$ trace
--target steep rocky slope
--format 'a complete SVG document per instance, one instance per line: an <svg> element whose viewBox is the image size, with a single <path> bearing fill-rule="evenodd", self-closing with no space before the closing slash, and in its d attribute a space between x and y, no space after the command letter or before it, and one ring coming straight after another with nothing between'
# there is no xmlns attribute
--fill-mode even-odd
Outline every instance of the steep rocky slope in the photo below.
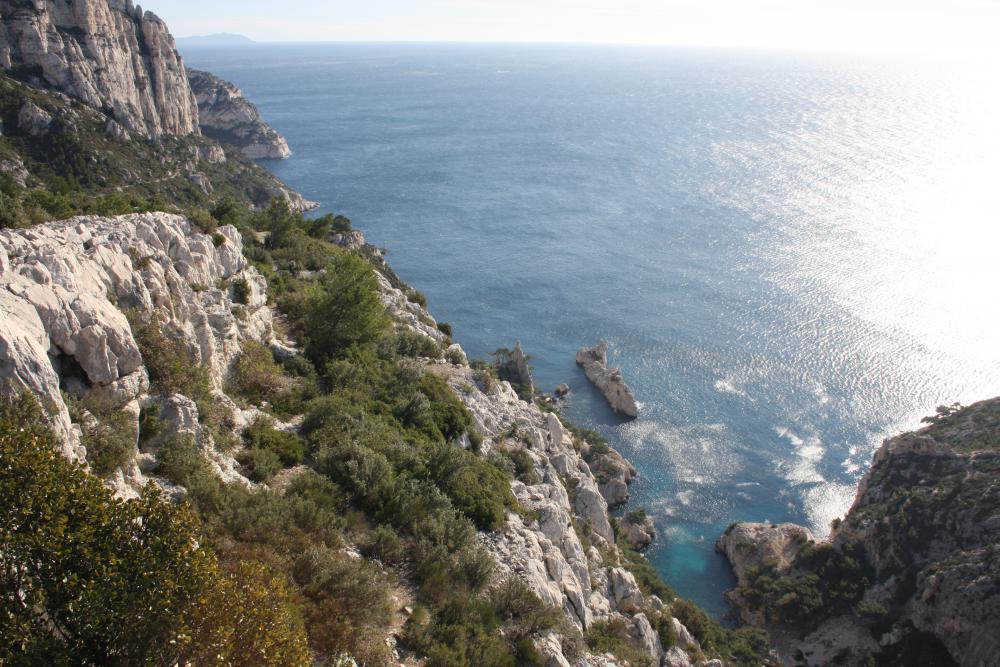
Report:
<svg viewBox="0 0 1000 667"><path fill-rule="evenodd" d="M154 405L167 431L194 435L218 476L227 483L253 487L234 458L199 423L198 407L188 396L151 394L149 373L137 343L136 314L177 338L208 371L214 398L229 410L231 428L240 433L260 412L256 408L242 409L224 391L232 363L250 340L271 346L279 355L299 354L291 343L274 339L273 311L266 303L267 281L244 259L242 239L233 227L222 227L210 236L181 216L154 213L108 218L78 218L0 234L0 389L8 398L27 390L39 398L61 437L64 456L82 461L90 458L80 434L89 422L122 412L130 422L134 441L126 462L106 479L121 496L133 497L150 478L173 494L184 492L158 476L157 448L140 440L140 415ZM451 364L438 359L424 359L428 371L443 376L472 414L484 457L520 455L528 463L510 485L522 509L508 512L504 528L480 537L496 561L498 582L512 576L523 580L542 600L563 610L577 630L584 633L601 623L621 622L630 643L647 664L689 665L702 653L696 641L670 613L670 603L643 593L615 543L615 530L597 480L582 454L590 445L571 435L558 417L520 399L508 383L483 378L465 363L459 347L451 347ZM426 310L413 302L385 276L380 276L382 299L398 326L442 344L448 342ZM537 643L548 665L570 665L562 648L568 637L553 632ZM582 655L575 664L621 664L612 656ZM663 623L669 623L674 645L663 646ZM78 407L101 404L99 415Z"/></svg>
<svg viewBox="0 0 1000 667"><path fill-rule="evenodd" d="M238 148L247 157L253 159L283 159L292 155L287 142L277 131L265 122L255 105L245 98L242 91L233 84L204 71L188 69L187 75L198 104L200 124L203 133L221 142Z"/></svg>
<svg viewBox="0 0 1000 667"><path fill-rule="evenodd" d="M232 148L229 153L214 140L201 135L163 136L154 141L135 136L117 121L77 100L58 92L33 88L0 72L0 122L4 123L0 143L0 178L9 177L11 184L3 193L21 202L0 207L7 218L0 220L0 226L15 226L66 217L75 213L103 212L110 207L116 213L147 209L186 210L197 207L210 207L211 203L227 196L254 206L264 206L274 197L283 198L298 210L315 206L279 182L274 176Z"/></svg>
<svg viewBox="0 0 1000 667"><path fill-rule="evenodd" d="M787 661L800 664L860 664L871 657L883 664L927 664L1000 665L1000 557L1000 398L959 409L944 409L923 429L888 439L876 454L872 467L861 483L855 503L843 521L836 523L829 542L816 543L805 529L792 526L736 525L718 541L739 576L739 587L731 596L745 621L768 625L786 639L780 647Z"/></svg>
<svg viewBox="0 0 1000 667"><path fill-rule="evenodd" d="M174 332L207 370L215 390L220 389L229 367L245 340L269 342L273 336L271 309L266 306L266 282L243 258L241 236L231 227L223 227L211 238L181 216L154 213L112 218L78 218L19 231L0 230L0 389L8 398L26 389L38 397L50 415L68 459L85 460L89 454L81 443L81 425L70 420L70 399L98 399L105 414L121 411L129 415L137 438L140 409L149 399L149 378L127 313L156 314L158 325ZM137 452L110 480L122 496L134 496L146 481L142 469L151 464ZM159 397L176 416L177 427L193 429L195 410L187 398ZM226 470L225 478L232 480L233 461L216 456ZM236 283L248 286L238 303L233 290Z"/></svg>
<svg viewBox="0 0 1000 667"><path fill-rule="evenodd" d="M94 109L106 110L129 131L141 136L186 135L198 132L198 108L185 76L185 68L166 25L157 16L133 5L132 0L75 0L71 2L48 0L12 1L0 1L0 65L19 78L35 85L51 88L83 101Z"/></svg>

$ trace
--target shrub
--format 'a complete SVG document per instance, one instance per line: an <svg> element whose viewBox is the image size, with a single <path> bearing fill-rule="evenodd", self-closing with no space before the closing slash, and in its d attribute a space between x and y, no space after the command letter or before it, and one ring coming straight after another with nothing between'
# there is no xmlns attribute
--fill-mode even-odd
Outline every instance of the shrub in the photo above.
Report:
<svg viewBox="0 0 1000 667"><path fill-rule="evenodd" d="M534 462L525 448L519 448L509 454L514 466L516 478L527 485L533 485L537 484L541 481L535 470Z"/></svg>
<svg viewBox="0 0 1000 667"><path fill-rule="evenodd" d="M207 369L199 364L180 337L172 337L166 332L158 315L143 319L138 313L131 313L132 328L145 365L149 374L153 392L165 395L182 394L196 400L207 397L212 389Z"/></svg>
<svg viewBox="0 0 1000 667"><path fill-rule="evenodd" d="M276 575L260 563L245 561L234 566L233 571L219 581L203 599L193 615L192 624L215 641L194 644L181 653L178 664L192 664L269 665L295 667L305 667L313 663L300 610L282 577Z"/></svg>
<svg viewBox="0 0 1000 667"><path fill-rule="evenodd" d="M371 266L364 259L348 253L337 253L327 267L327 272L321 283L306 296L302 309L302 325L308 340L308 353L314 361L322 363L329 359L341 356L353 345L361 345L373 342L384 333L388 325L388 319L378 291L378 284Z"/></svg>
<svg viewBox="0 0 1000 667"><path fill-rule="evenodd" d="M289 433L275 429L272 420L266 417L259 417L244 431L244 439L248 447L252 450L262 450L274 453L283 466L292 466L302 462L304 454L302 440L295 433Z"/></svg>
<svg viewBox="0 0 1000 667"><path fill-rule="evenodd" d="M453 329L452 325L446 322L438 322L437 325L438 330L444 334L450 339L453 335Z"/></svg>
<svg viewBox="0 0 1000 667"><path fill-rule="evenodd" d="M233 656L254 655L253 646L266 646L268 654L282 657L267 664L306 665L311 661L301 632L289 616L254 612L262 608L247 602L247 591L219 585L224 579L212 553L200 545L198 522L186 506L166 503L150 485L139 499L121 502L97 480L57 453L55 438L45 427L38 405L29 397L0 407L0 498L17 498L17 503L0 503L0 533L3 543L0 565L0 662L15 664L179 664L189 655ZM255 597L261 605L277 599L270 585ZM207 620L206 616L227 604L227 612Z"/></svg>
<svg viewBox="0 0 1000 667"><path fill-rule="evenodd" d="M100 415L99 420L84 420L81 429L82 433L81 442L87 451L87 459L94 474L104 477L125 466L133 459L136 453L137 434L132 415L123 411L111 411Z"/></svg>
<svg viewBox="0 0 1000 667"><path fill-rule="evenodd" d="M218 225L218 221L214 218L210 212L204 209L197 208L191 210L187 217L201 232L207 235L212 235L217 232Z"/></svg>
<svg viewBox="0 0 1000 667"><path fill-rule="evenodd" d="M465 358L463 353L458 348L449 348L445 354L445 359L451 364L460 366L465 364Z"/></svg>
<svg viewBox="0 0 1000 667"><path fill-rule="evenodd" d="M349 654L363 664L386 664L390 658L382 633L391 621L390 589L384 575L369 562L353 559L326 547L313 547L294 559L293 576L306 600L305 613L312 629L311 640L318 651L326 655Z"/></svg>
<svg viewBox="0 0 1000 667"><path fill-rule="evenodd" d="M441 355L441 350L436 341L422 334L408 330L404 330L397 334L397 353L402 356L418 358L416 357L421 357L433 359L438 359Z"/></svg>
<svg viewBox="0 0 1000 667"><path fill-rule="evenodd" d="M256 482L265 482L282 469L281 460L278 455L272 451L264 449L256 448L243 451L238 457L239 462L247 468L247 472L250 479Z"/></svg>
<svg viewBox="0 0 1000 667"><path fill-rule="evenodd" d="M418 290L412 288L408 288L405 293L407 300L420 306L426 308L428 303L425 295Z"/></svg>
<svg viewBox="0 0 1000 667"><path fill-rule="evenodd" d="M170 439L162 443L157 452L158 467L157 472L176 484L183 486L187 486L191 479L201 471L207 468L207 463L193 436L184 434Z"/></svg>
<svg viewBox="0 0 1000 667"><path fill-rule="evenodd" d="M499 469L478 458L468 455L467 464L448 476L444 484L444 489L456 507L472 520L475 525L482 530L491 531L499 529L504 524L506 507L514 504L508 479Z"/></svg>
<svg viewBox="0 0 1000 667"><path fill-rule="evenodd" d="M262 344L253 341L249 341L244 344L242 352L237 357L230 372L229 385L231 392L246 400L253 405L258 405L272 398L292 385L283 368L276 363L270 350Z"/></svg>
<svg viewBox="0 0 1000 667"><path fill-rule="evenodd" d="M651 657L633 646L630 640L625 622L621 619L615 619L608 621L598 621L592 624L585 634L585 639L588 647L594 654L610 653L634 666L652 667L653 662Z"/></svg>
<svg viewBox="0 0 1000 667"><path fill-rule="evenodd" d="M245 278L240 277L233 280L231 285L233 297L232 298L235 303L244 305L248 305L252 292L251 286Z"/></svg>
<svg viewBox="0 0 1000 667"><path fill-rule="evenodd" d="M371 534L363 546L362 552L365 556L379 561L388 565L399 565L405 558L404 544L398 535L390 526L380 525Z"/></svg>

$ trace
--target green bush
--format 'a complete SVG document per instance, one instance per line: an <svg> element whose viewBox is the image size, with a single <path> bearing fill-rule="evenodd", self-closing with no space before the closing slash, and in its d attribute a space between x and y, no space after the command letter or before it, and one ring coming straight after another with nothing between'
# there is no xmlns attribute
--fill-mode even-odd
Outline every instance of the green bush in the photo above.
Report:
<svg viewBox="0 0 1000 667"><path fill-rule="evenodd" d="M208 467L207 462L192 435L181 435L165 441L160 446L156 454L158 462L157 472L176 484L187 487L191 479Z"/></svg>
<svg viewBox="0 0 1000 667"><path fill-rule="evenodd" d="M240 463L246 467L249 478L256 482L265 482L282 469L281 461L278 455L272 451L265 449L255 448L246 450L239 454L238 459Z"/></svg>
<svg viewBox="0 0 1000 667"><path fill-rule="evenodd" d="M270 665L308 665L312 661L302 631L280 590L259 586L221 573L213 554L201 545L199 525L186 506L167 503L151 485L139 499L123 502L112 497L99 481L57 453L55 438L47 430L36 402L27 397L0 407L0 498L17 498L17 503L0 503L0 533L3 543L0 562L0 662L14 664L177 664L196 654L227 662L266 653Z"/></svg>
<svg viewBox="0 0 1000 667"><path fill-rule="evenodd" d="M425 358L436 359L441 358L441 349L437 342L430 338L422 334L408 330L404 330L397 334L397 353L402 356L417 358L421 357Z"/></svg>
<svg viewBox="0 0 1000 667"><path fill-rule="evenodd" d="M153 392L168 396L179 394L198 400L208 397L212 389L207 369L199 363L180 336L172 336L167 333L158 315L146 317L137 313L129 313L133 331L145 365L149 374Z"/></svg>
<svg viewBox="0 0 1000 667"><path fill-rule="evenodd" d="M252 292L251 287L249 283L246 279L241 277L233 280L231 285L233 297L232 298L235 303L244 305L248 305Z"/></svg>
<svg viewBox="0 0 1000 667"><path fill-rule="evenodd" d="M363 546L362 552L366 557L374 559L388 565L398 565L405 559L405 550L403 542L392 528L386 525L380 525L370 535Z"/></svg>
<svg viewBox="0 0 1000 667"><path fill-rule="evenodd" d="M244 431L244 440L248 448L252 450L262 450L273 452L278 458L281 464L287 467L296 465L302 462L304 454L303 442L297 434L280 431L274 428L273 421L266 417L259 417Z"/></svg>
<svg viewBox="0 0 1000 667"><path fill-rule="evenodd" d="M585 641L591 652L596 654L610 653L634 666L653 667L653 662L652 658L632 645L625 622L621 619L614 619L609 621L598 621L592 624L585 634Z"/></svg>
<svg viewBox="0 0 1000 667"><path fill-rule="evenodd" d="M188 214L188 218L203 234L210 235L214 234L217 230L218 226L218 222L209 211L199 208L191 210Z"/></svg>
<svg viewBox="0 0 1000 667"><path fill-rule="evenodd" d="M426 308L428 304L426 296L418 290L412 288L408 288L405 293L407 300L420 306Z"/></svg>
<svg viewBox="0 0 1000 667"><path fill-rule="evenodd" d="M132 414L118 410L101 414L94 420L86 419L81 426L81 444L87 449L87 459L94 474L105 477L132 461L136 453L137 434Z"/></svg>
<svg viewBox="0 0 1000 667"><path fill-rule="evenodd" d="M243 345L243 349L234 362L228 380L229 391L253 405L259 405L273 398L290 387L291 383L283 368L275 362L272 352L265 346L254 341L248 341Z"/></svg>
<svg viewBox="0 0 1000 667"><path fill-rule="evenodd" d="M320 365L330 359L343 356L351 346L372 343L386 332L389 321L379 295L378 284L371 266L364 259L348 253L337 253L327 266L327 272L321 283L308 291L302 304L302 326L308 341L307 348L310 357Z"/></svg>

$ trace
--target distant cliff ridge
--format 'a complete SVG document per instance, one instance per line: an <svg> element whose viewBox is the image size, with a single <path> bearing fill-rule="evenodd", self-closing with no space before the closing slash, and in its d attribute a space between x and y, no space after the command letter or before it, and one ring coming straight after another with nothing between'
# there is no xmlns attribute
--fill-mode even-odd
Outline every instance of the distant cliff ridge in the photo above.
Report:
<svg viewBox="0 0 1000 667"><path fill-rule="evenodd" d="M290 156L291 152L285 139L263 119L256 106L246 99L238 87L207 72L189 69L187 75L198 104L201 129L207 136L240 149L245 156L254 159L283 159Z"/></svg>
<svg viewBox="0 0 1000 667"><path fill-rule="evenodd" d="M243 46L255 44L255 41L241 34L225 33L218 33L209 35L182 37L176 39L178 46L185 47L224 46Z"/></svg>
<svg viewBox="0 0 1000 667"><path fill-rule="evenodd" d="M141 136L186 135L199 133L197 104L188 84L183 63L165 23L151 12L145 12L130 0L75 0L71 2L48 0L15 1L0 0L0 65L16 77L35 85L50 88L80 99L93 108L106 111L130 131Z"/></svg>

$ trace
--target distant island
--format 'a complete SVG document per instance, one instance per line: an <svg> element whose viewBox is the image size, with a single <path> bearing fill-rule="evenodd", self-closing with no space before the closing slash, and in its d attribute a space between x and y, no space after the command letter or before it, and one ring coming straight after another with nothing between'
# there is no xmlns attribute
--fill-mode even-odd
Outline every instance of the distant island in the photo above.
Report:
<svg viewBox="0 0 1000 667"><path fill-rule="evenodd" d="M243 46L257 43L244 35L231 33L217 33L203 36L194 36L178 38L177 43L179 47L204 46Z"/></svg>

